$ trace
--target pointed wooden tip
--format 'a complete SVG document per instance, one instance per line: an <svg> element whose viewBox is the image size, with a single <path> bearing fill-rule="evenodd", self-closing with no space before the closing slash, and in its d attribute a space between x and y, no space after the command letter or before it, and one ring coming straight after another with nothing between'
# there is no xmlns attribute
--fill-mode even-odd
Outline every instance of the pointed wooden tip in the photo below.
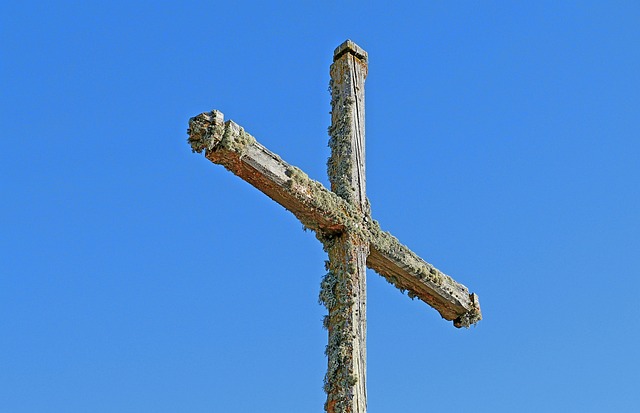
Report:
<svg viewBox="0 0 640 413"><path fill-rule="evenodd" d="M351 40L349 39L343 43L335 49L334 54L334 62L344 55L350 53L359 59L365 62L368 60L368 56L367 52Z"/></svg>

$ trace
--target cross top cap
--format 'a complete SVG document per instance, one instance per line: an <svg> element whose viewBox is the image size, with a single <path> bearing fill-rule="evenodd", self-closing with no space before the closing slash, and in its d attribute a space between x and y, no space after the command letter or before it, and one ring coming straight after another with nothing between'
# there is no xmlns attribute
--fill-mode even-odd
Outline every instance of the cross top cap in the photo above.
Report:
<svg viewBox="0 0 640 413"><path fill-rule="evenodd" d="M334 54L334 59L333 57L334 62L342 56L347 53L351 53L356 57L366 62L368 59L368 53L363 49L351 40L348 39L335 49Z"/></svg>

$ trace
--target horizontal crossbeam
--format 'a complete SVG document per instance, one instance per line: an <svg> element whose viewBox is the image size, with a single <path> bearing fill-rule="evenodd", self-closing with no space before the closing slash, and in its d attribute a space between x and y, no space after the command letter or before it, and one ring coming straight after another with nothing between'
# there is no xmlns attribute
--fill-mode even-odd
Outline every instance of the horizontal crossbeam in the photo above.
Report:
<svg viewBox="0 0 640 413"><path fill-rule="evenodd" d="M220 164L261 191L295 215L305 227L314 231L320 240L335 236L348 231L370 241L370 254L367 259L367 266L377 272L398 288L407 291L410 297L417 297L437 310L443 318L452 321L456 327L467 327L481 320L481 312L477 295L469 293L468 289L423 260L389 233L381 230L378 223L326 188L319 182L311 179L299 169L287 163L259 143L241 127L232 121L225 122L222 113L214 110L191 118L189 123L188 140L194 152L205 152L205 157L214 163Z"/></svg>

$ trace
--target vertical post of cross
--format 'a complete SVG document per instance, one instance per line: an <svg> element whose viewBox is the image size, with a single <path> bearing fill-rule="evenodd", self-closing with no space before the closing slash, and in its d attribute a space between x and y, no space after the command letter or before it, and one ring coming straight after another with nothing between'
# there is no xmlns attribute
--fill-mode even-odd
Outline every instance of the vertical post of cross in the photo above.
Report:
<svg viewBox="0 0 640 413"><path fill-rule="evenodd" d="M365 238L363 228L347 228L344 232L327 237L322 241L328 254L327 273L322 283L320 298L328 310L325 322L329 338L326 352L328 359L328 369L325 378L325 390L327 394L325 409L328 413L366 413L367 400L366 389L366 261L369 254L369 240ZM364 82L368 71L367 53L349 39L334 51L334 62L330 70L331 78L330 82L332 113L332 123L329 129L331 154L328 163L328 173L332 191L350 203L368 217L369 206L366 196L365 161L364 98Z"/></svg>

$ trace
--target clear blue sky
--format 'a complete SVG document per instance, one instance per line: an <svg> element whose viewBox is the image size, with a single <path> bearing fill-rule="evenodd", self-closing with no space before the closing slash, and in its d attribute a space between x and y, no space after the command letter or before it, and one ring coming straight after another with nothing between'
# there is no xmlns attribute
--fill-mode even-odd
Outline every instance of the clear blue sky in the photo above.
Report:
<svg viewBox="0 0 640 413"><path fill-rule="evenodd" d="M485 319L474 328L457 330L424 303L410 300L374 273L369 273L369 412L635 412L640 404L640 339L637 296L640 289L640 2L568 2L352 2L53 2L7 1L0 6L0 145L0 412L321 412L326 334L320 325L324 310L317 301L325 254L316 239L288 212L243 181L191 151L185 140L188 117L216 108L251 132L262 144L325 184L330 100L327 88L333 49L349 37L368 51L370 60L366 89L368 190L374 218L417 253L479 294Z"/></svg>

